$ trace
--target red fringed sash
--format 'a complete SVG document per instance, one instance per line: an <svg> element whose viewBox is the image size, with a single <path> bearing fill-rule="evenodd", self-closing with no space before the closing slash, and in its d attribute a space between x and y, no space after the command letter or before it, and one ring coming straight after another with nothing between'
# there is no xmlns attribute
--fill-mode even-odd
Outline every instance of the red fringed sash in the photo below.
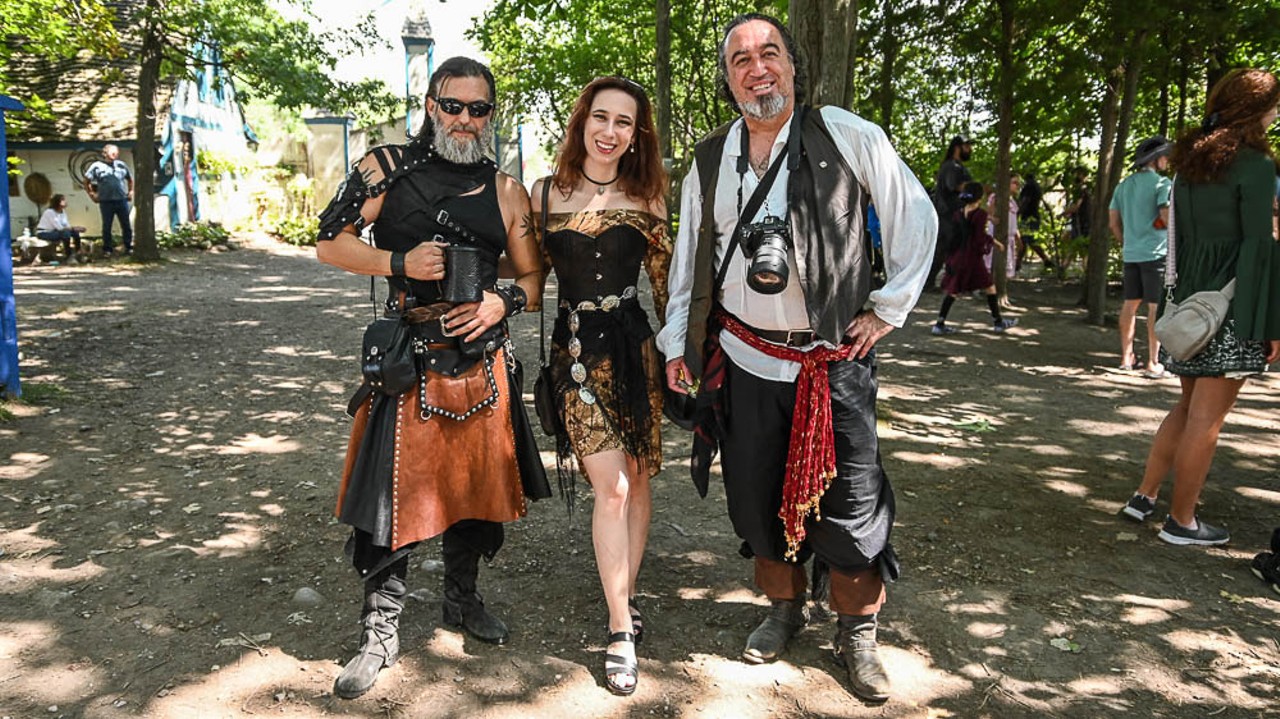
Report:
<svg viewBox="0 0 1280 719"><path fill-rule="evenodd" d="M761 338L728 313L720 313L720 319L725 329L754 348L774 358L800 363L784 482L782 504L778 516L782 519L788 547L785 558L793 559L806 535L804 520L811 513L821 521L819 502L836 473L836 467L828 367L829 362L846 360L850 355L854 346L842 345L837 348L817 347L807 352L771 343Z"/></svg>

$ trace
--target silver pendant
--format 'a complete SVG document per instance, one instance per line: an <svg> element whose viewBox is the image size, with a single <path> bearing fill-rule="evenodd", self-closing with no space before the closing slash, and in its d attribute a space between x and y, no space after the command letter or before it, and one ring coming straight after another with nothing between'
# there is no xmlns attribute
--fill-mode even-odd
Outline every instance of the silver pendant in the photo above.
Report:
<svg viewBox="0 0 1280 719"><path fill-rule="evenodd" d="M599 186L597 189L597 195L601 195L605 194L607 188L604 186Z"/></svg>
<svg viewBox="0 0 1280 719"><path fill-rule="evenodd" d="M579 387L578 393L580 400L587 405L594 405L596 401L596 398L592 392L587 387Z"/></svg>
<svg viewBox="0 0 1280 719"><path fill-rule="evenodd" d="M577 312L573 310L569 315L568 321L569 329L572 334L576 334L580 327L580 321Z"/></svg>
<svg viewBox="0 0 1280 719"><path fill-rule="evenodd" d="M585 367L581 362L574 362L571 366L571 377L576 383L581 384L586 381L587 375Z"/></svg>
<svg viewBox="0 0 1280 719"><path fill-rule="evenodd" d="M582 347L580 339L575 336L570 338L568 345L568 352L572 358L576 359L581 355Z"/></svg>

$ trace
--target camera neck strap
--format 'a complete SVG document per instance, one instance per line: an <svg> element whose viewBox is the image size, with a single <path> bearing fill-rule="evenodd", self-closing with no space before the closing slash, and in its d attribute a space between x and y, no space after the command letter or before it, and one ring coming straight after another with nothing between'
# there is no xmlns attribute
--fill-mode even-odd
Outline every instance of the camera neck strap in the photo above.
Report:
<svg viewBox="0 0 1280 719"><path fill-rule="evenodd" d="M800 146L801 123L803 115L803 107L798 106L793 113L790 131L786 145L774 160L748 200L744 208L742 201L743 186L750 159L750 140L749 133L745 120L741 128L741 148L737 163L739 181L737 194L738 220L712 287L712 297L716 296L723 284L731 258L740 245L741 228L752 220L765 200L772 187L783 164L790 159L789 170L794 171L798 166L801 153Z"/></svg>

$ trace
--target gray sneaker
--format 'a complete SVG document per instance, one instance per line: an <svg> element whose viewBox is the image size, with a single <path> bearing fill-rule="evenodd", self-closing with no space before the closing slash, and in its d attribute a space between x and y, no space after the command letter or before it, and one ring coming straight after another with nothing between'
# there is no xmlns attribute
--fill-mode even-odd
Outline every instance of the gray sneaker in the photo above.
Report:
<svg viewBox="0 0 1280 719"><path fill-rule="evenodd" d="M1181 546L1214 546L1227 543L1230 539L1230 535L1225 529L1213 526L1196 518L1196 528L1185 528L1170 516L1166 520L1158 537L1168 543Z"/></svg>
<svg viewBox="0 0 1280 719"><path fill-rule="evenodd" d="M955 333L957 331L956 328L938 324L934 324L931 330L931 333L936 336L943 336Z"/></svg>
<svg viewBox="0 0 1280 719"><path fill-rule="evenodd" d="M1155 510L1155 500L1146 497L1136 492L1125 505L1122 512L1125 516L1136 521L1141 522L1145 521Z"/></svg>
<svg viewBox="0 0 1280 719"><path fill-rule="evenodd" d="M1008 329L1017 326L1018 322L1018 318L1005 318L998 322L994 323L993 330L998 333L1003 333Z"/></svg>

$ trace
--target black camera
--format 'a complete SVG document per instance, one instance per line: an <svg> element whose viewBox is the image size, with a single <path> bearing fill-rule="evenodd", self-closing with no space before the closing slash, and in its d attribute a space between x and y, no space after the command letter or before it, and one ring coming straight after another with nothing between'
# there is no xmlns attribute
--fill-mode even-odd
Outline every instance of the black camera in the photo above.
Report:
<svg viewBox="0 0 1280 719"><path fill-rule="evenodd" d="M787 285L789 277L788 253L792 245L789 227L786 221L773 215L768 215L759 222L743 225L741 229L741 241L749 263L747 282L751 289L759 293L769 295L782 292Z"/></svg>

